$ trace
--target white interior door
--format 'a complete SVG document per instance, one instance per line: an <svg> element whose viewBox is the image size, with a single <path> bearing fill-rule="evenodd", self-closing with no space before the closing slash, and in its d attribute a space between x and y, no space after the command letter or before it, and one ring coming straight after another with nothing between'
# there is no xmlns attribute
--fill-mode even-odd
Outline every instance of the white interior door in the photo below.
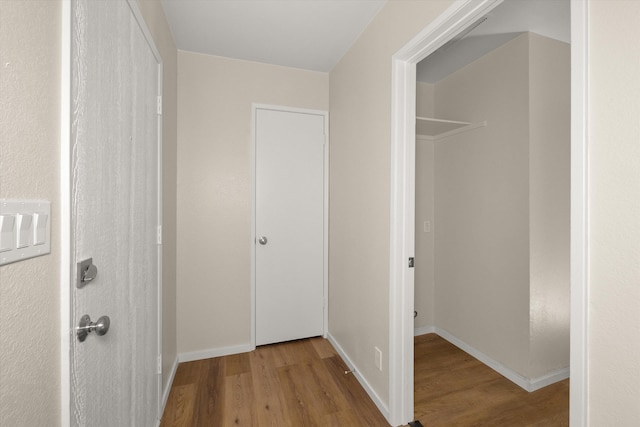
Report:
<svg viewBox="0 0 640 427"><path fill-rule="evenodd" d="M97 269L96 278L85 283L77 279L71 281L71 299L72 320L77 326L83 315L88 315L94 323L104 314L111 319L107 334L100 336L95 329L81 343L74 329L71 344L71 419L74 426L149 426L157 424L160 391L159 366L158 298L160 271L158 238L159 214L159 119L157 106L161 66L155 49L147 37L136 5L123 0L102 1L74 0L71 7L72 128L71 253L72 271L76 272L76 264L91 257Z"/></svg>
<svg viewBox="0 0 640 427"><path fill-rule="evenodd" d="M322 335L324 330L325 234L325 151L327 114L297 110L292 111L264 108L255 108L255 163L255 229L256 233L255 270L256 301L255 306L255 327L256 345L260 345Z"/></svg>

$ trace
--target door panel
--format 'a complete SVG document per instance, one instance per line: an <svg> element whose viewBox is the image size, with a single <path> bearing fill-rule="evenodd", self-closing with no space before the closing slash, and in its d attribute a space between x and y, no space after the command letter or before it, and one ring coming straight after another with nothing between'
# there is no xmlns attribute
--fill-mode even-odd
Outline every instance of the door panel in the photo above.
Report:
<svg viewBox="0 0 640 427"><path fill-rule="evenodd" d="M265 109L256 109L256 238L266 237L266 244L256 243L256 344L260 345L320 335L324 334L324 173L325 115Z"/></svg>
<svg viewBox="0 0 640 427"><path fill-rule="evenodd" d="M72 424L82 426L149 426L157 423L159 390L158 372L158 302L159 264L157 240L159 179L158 174L158 118L156 107L159 84L159 65L129 4L125 0L103 1L72 1L72 207L72 272L78 262L91 257L97 268L97 277L80 289L72 282L72 317L76 325L85 313L94 321L104 314L111 318L110 330L103 337L91 332L83 343L73 335L71 347Z"/></svg>

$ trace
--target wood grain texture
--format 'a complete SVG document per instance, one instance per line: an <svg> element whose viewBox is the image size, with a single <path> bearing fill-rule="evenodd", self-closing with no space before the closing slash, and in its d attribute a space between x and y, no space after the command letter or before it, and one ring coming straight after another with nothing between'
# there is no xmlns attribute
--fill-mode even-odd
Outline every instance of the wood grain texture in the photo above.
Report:
<svg viewBox="0 0 640 427"><path fill-rule="evenodd" d="M364 425L386 427L388 423L352 374L345 374L346 366L328 341L320 337L259 347L252 352L179 364L161 423L161 427L210 426L214 427L235 426L261 427L336 426Z"/></svg>
<svg viewBox="0 0 640 427"><path fill-rule="evenodd" d="M260 347L252 352L179 364L160 427L213 426L287 427L308 426L354 426L385 427L389 425L353 375L344 373L348 368L327 340L320 337ZM415 417L426 427L478 426L497 427L539 426L552 427L569 426L569 380L557 383L532 393L528 393L463 351L433 333L415 337Z"/></svg>
<svg viewBox="0 0 640 427"><path fill-rule="evenodd" d="M534 392L529 393L447 341L435 334L427 334L415 338L415 370L414 374L415 416L425 427L478 426L541 426L552 427L569 425L569 379L559 382Z"/></svg>

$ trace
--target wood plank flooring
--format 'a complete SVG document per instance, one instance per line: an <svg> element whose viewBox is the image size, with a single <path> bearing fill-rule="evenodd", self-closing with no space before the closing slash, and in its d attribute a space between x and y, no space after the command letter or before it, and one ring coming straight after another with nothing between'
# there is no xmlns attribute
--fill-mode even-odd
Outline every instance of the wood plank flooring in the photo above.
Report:
<svg viewBox="0 0 640 427"><path fill-rule="evenodd" d="M387 427L388 423L352 374L345 374L346 366L328 341L321 337L259 347L253 352L179 364L160 427L293 426L350 426ZM415 337L415 417L425 427L483 426L496 427L542 426L547 427L568 426L568 379L532 393L528 393L466 353L434 334Z"/></svg>
<svg viewBox="0 0 640 427"><path fill-rule="evenodd" d="M527 392L455 346L435 334L428 334L415 337L415 370L414 374L415 416L426 427L479 426L538 426L550 427L569 426L569 380L565 380L531 393Z"/></svg>
<svg viewBox="0 0 640 427"><path fill-rule="evenodd" d="M252 427L269 426L285 427L290 426L389 426L353 374L345 374L346 366L327 340L320 338L309 339L259 347L253 352L179 364L160 427L197 426L248 426Z"/></svg>

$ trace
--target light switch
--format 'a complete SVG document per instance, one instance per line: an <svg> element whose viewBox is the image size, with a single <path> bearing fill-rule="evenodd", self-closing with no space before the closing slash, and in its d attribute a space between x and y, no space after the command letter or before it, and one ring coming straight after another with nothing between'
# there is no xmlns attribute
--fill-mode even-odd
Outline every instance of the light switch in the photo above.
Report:
<svg viewBox="0 0 640 427"><path fill-rule="evenodd" d="M51 222L51 203L46 200L0 199L0 266L33 258L51 253L51 240L50 236Z"/></svg>
<svg viewBox="0 0 640 427"><path fill-rule="evenodd" d="M33 214L33 245L40 245L44 244L46 240L46 236L48 216L46 213L41 212L37 212Z"/></svg>
<svg viewBox="0 0 640 427"><path fill-rule="evenodd" d="M0 252L11 251L14 247L15 237L14 233L15 221L15 216L6 214L2 214L4 215L0 215Z"/></svg>
<svg viewBox="0 0 640 427"><path fill-rule="evenodd" d="M16 216L16 233L17 231L16 248L18 249L27 247L31 245L32 237L31 228L32 224L33 216L29 214L22 214L18 213Z"/></svg>

